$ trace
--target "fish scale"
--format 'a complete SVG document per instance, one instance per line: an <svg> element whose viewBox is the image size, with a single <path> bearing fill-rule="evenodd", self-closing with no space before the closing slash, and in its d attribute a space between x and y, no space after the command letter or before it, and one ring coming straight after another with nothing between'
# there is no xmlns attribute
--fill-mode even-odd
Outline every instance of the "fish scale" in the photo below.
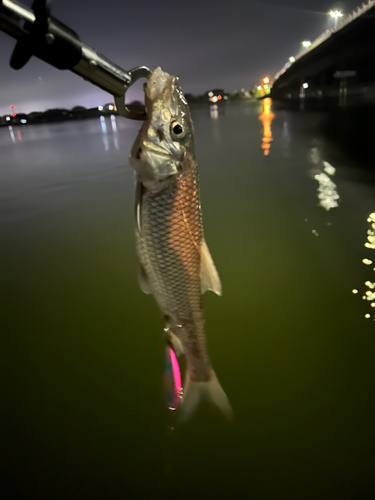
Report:
<svg viewBox="0 0 375 500"><path fill-rule="evenodd" d="M194 355L199 357L200 364L194 356L190 361L195 378L207 379L210 368L206 351L204 338L203 315L201 310L200 259L199 249L203 236L201 221L201 213L199 201L197 171L192 161L188 159L183 164L183 172L176 179L175 184L158 193L145 192L142 199L141 218L141 233L138 237L138 251L141 262L145 270L159 305L166 315L170 317L174 324L182 324L183 331L179 332L194 350ZM199 345L190 338L199 336ZM200 366L204 361L204 369Z"/></svg>

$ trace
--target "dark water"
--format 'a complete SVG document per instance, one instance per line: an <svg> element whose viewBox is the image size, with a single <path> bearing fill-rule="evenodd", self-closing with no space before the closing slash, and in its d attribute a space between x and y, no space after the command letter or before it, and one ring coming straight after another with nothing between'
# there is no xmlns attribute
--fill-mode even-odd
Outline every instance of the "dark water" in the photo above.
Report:
<svg viewBox="0 0 375 500"><path fill-rule="evenodd" d="M375 260L375 249L364 247L372 225L368 218L375 210L375 176L320 132L323 115L270 109L263 104L232 104L224 109L195 108L193 114L196 131L206 238L222 280L224 296L204 295L209 351L215 370L232 403L236 418L229 424L211 404L202 403L190 421L180 429L164 406L162 386L164 347L162 336L163 322L153 300L139 291L133 232L133 176L126 159L140 124L118 118L0 130L0 167L2 327L2 495L4 499L184 498L325 499L368 498L375 485L375 323L371 297L375 263L366 266L362 259Z"/></svg>

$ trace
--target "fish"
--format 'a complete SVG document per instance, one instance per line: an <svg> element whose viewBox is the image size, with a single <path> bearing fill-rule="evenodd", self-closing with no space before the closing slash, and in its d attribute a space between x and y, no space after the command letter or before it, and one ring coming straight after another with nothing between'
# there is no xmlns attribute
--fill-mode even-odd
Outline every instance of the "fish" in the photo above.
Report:
<svg viewBox="0 0 375 500"><path fill-rule="evenodd" d="M232 409L226 394L222 388L212 367L207 351L201 295L209 289L220 296L222 292L221 282L204 237L199 190L199 183L195 149L194 129L188 104L181 90L178 78L165 72L159 67L154 70L144 87L145 97L146 117L131 150L130 165L135 170L136 184L135 215L135 230L137 251L140 263L139 284L144 293L153 295L164 317L167 341L172 347L177 356L184 355L186 360L186 369L183 398L178 407L178 412L182 420L188 419L201 399L207 399L214 403L229 419L232 415Z"/></svg>

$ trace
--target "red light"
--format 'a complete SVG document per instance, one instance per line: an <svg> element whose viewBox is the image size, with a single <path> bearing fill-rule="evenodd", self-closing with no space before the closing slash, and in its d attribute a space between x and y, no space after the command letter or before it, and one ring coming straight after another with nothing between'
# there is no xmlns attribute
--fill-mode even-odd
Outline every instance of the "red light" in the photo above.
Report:
<svg viewBox="0 0 375 500"><path fill-rule="evenodd" d="M11 109L13 110L14 109L14 105L11 105Z"/></svg>
<svg viewBox="0 0 375 500"><path fill-rule="evenodd" d="M15 117L16 115L16 113L13 113L12 116Z"/></svg>

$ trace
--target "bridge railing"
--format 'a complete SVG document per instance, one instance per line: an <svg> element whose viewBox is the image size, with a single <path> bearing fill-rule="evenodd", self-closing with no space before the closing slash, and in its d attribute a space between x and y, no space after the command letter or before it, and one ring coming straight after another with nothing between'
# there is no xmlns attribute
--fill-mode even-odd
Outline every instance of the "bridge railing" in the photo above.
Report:
<svg viewBox="0 0 375 500"><path fill-rule="evenodd" d="M331 36L339 31L359 17L364 14L375 6L375 0L370 0L366 3L363 3L355 9L349 14L345 15L338 23L334 28L328 29L316 38L309 47L300 52L294 57L295 61L300 59L323 43L331 37ZM274 77L274 82L290 67L295 63L287 63Z"/></svg>

